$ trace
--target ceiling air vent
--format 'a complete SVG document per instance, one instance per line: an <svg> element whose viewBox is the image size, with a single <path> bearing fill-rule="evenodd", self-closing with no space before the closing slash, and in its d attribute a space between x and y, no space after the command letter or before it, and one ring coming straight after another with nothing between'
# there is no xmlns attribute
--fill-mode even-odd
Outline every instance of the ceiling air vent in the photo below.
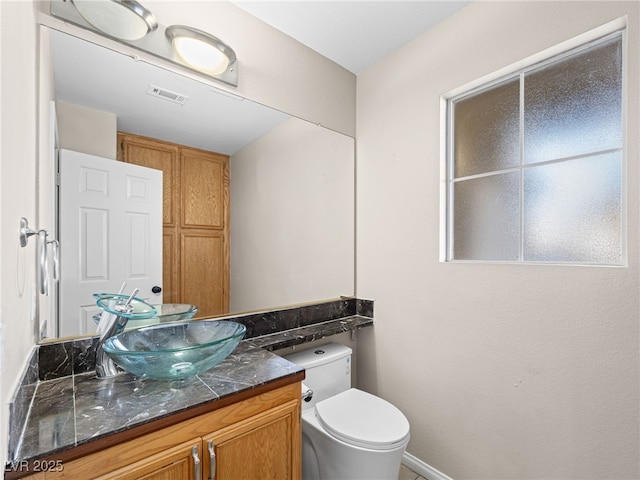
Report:
<svg viewBox="0 0 640 480"><path fill-rule="evenodd" d="M177 103L183 106L190 97L174 92L168 90L154 85L150 85L146 93L150 95Z"/></svg>

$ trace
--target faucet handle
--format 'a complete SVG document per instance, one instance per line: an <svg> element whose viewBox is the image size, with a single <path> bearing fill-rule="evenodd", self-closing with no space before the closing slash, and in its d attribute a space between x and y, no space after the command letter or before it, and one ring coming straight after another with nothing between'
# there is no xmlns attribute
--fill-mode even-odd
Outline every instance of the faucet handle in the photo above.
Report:
<svg viewBox="0 0 640 480"><path fill-rule="evenodd" d="M130 313L133 311L133 307L131 304L132 301L138 293L140 289L136 288L134 290L128 298L124 303L116 304L114 307L115 310L121 313Z"/></svg>

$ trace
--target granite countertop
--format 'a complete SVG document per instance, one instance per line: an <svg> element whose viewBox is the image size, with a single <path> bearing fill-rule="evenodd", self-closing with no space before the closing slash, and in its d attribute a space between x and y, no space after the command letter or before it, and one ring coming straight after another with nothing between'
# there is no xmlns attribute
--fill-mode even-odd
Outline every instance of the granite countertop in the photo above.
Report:
<svg viewBox="0 0 640 480"><path fill-rule="evenodd" d="M98 379L93 371L73 373L38 382L30 393L31 401L20 433L10 428L10 435L20 436L9 440L14 447L10 460L16 462L63 458L67 461L92 450L92 442L115 442L120 433L136 428L153 429L153 423L162 420L165 427L175 417L177 422L231 403L237 397L256 394L302 380L305 370L270 351L308 342L343 332L352 331L374 324L371 317L359 315L349 315L311 323L293 328L278 329L275 325L272 332L253 336L242 341L230 356L210 370L188 380L177 382L164 382L141 379L125 372L111 379ZM5 478L19 478L18 473L5 470ZM248 331L253 330L248 322Z"/></svg>
<svg viewBox="0 0 640 480"><path fill-rule="evenodd" d="M303 369L272 353L243 341L230 356L209 371L181 382L171 382L144 380L127 373L106 379L98 379L94 373L84 373L41 382L38 386L23 435L19 456L20 460L30 460L46 457L53 457L72 448L157 420L188 410L203 404L215 402L285 377L291 377L291 382L301 380Z"/></svg>

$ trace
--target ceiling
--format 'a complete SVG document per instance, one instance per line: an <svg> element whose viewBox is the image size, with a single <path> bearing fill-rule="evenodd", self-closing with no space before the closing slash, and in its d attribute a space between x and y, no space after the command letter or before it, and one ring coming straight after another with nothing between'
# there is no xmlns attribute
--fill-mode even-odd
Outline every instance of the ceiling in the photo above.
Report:
<svg viewBox="0 0 640 480"><path fill-rule="evenodd" d="M386 56L470 3L470 1L447 0L443 1L425 0L348 0L340 1L322 0L272 1L268 0L258 1L230 0L237 6L354 73L359 74Z"/></svg>
<svg viewBox="0 0 640 480"><path fill-rule="evenodd" d="M52 32L52 59L57 100L116 114L119 130L230 155L287 119L287 115L238 97L223 95L221 91L206 85L59 32ZM362 72L381 59L470 2L449 1L246 1L232 0L234 4L337 63L355 74ZM189 97L183 106L146 94L152 85Z"/></svg>

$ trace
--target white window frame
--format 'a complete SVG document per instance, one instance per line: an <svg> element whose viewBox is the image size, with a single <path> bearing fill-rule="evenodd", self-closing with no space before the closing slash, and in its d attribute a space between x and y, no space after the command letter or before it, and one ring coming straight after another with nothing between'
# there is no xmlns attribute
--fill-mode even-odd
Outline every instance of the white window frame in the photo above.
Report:
<svg viewBox="0 0 640 480"><path fill-rule="evenodd" d="M521 259L513 261L493 260L453 259L451 241L453 237L450 217L452 213L449 182L454 164L449 159L452 143L449 133L452 129L452 120L449 116L449 100L478 91L484 90L514 78L527 71L557 60L564 55L569 55L572 51L582 47L587 48L594 42L608 36L620 33L623 59L627 59L626 17L622 17L524 59L497 71L444 93L440 97L440 222L439 261L449 263L490 263L494 264L591 266L606 267L624 267L628 266L627 243L627 152L627 61L623 60L622 67L622 150L621 220L622 256L621 264L602 264L525 261Z"/></svg>

